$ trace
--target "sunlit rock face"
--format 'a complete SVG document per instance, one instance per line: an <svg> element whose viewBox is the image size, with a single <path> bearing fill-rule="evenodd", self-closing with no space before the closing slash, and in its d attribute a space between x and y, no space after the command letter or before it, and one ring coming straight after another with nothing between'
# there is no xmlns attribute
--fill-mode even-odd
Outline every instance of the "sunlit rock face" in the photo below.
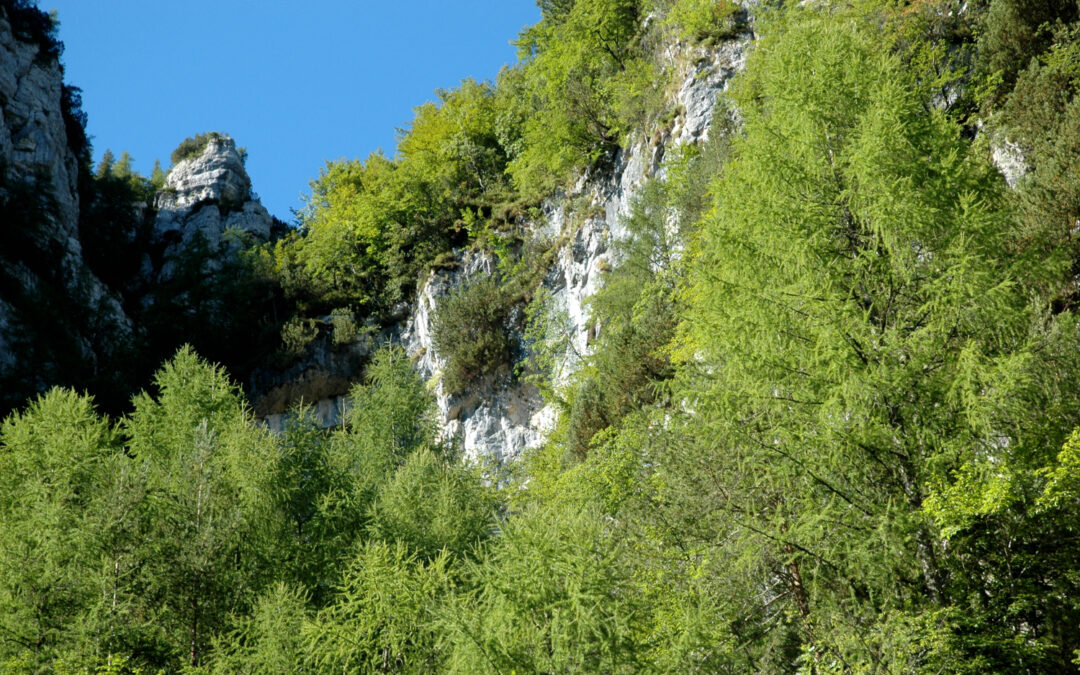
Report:
<svg viewBox="0 0 1080 675"><path fill-rule="evenodd" d="M2 111L0 122L0 160L6 167L7 178L18 180L39 176L47 179L49 196L56 202L55 229L51 234L73 251L79 252L77 225L79 204L77 189L78 161L69 148L61 106L63 79L60 64L55 57L39 57L40 45L18 39L4 13L0 9L0 107Z"/></svg>
<svg viewBox="0 0 1080 675"><path fill-rule="evenodd" d="M579 366L599 328L590 316L588 301L603 285L603 273L617 262L614 243L628 235L623 225L637 192L647 179L662 173L664 156L682 144L704 142L716 108L718 97L732 77L744 66L748 36L687 54L673 46L667 57L679 66L682 77L674 102L680 112L669 127L654 130L618 156L611 170L582 178L571 193L550 200L544 205L544 218L532 228L535 238L565 239L544 282L558 311L566 316L567 348L552 376L556 383L565 383ZM545 404L534 386L506 375L494 377L455 397L445 392L438 376L445 363L433 341L434 322L440 300L467 280L493 273L493 261L479 254L466 254L458 270L433 272L420 289L410 315L401 332L401 342L435 390L444 437L457 440L468 460L512 461L542 441L556 419L556 410ZM571 211L573 204L587 204L585 220Z"/></svg>
<svg viewBox="0 0 1080 675"><path fill-rule="evenodd" d="M1021 179L1029 172L1030 168L1025 160L1023 150L1019 144L1002 137L996 137L991 142L991 157L994 164L1003 177L1010 188L1015 188Z"/></svg>
<svg viewBox="0 0 1080 675"><path fill-rule="evenodd" d="M240 203L250 198L251 184L242 159L233 139L227 136L212 136L198 155L181 161L170 170L166 178L166 187L158 201L160 209L179 210L203 201Z"/></svg>
<svg viewBox="0 0 1080 675"><path fill-rule="evenodd" d="M172 244L189 243L199 236L211 247L217 247L221 243L224 233L230 230L250 234L264 239L269 236L273 220L268 212L252 194L250 180L234 140L226 136L212 136L198 155L178 162L167 174L165 188L158 193L155 204L158 210L154 228L156 237Z"/></svg>

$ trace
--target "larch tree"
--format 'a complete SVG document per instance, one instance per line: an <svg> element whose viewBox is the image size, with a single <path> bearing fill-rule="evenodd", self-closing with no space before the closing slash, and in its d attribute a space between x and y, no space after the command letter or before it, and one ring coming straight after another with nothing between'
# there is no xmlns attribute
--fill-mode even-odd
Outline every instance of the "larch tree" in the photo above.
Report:
<svg viewBox="0 0 1080 675"><path fill-rule="evenodd" d="M935 658L916 646L942 631L939 614L955 600L946 558L956 554L947 537L1032 495L1038 470L1077 420L1076 394L1062 375L1077 364L1064 346L1076 335L1070 317L1051 318L1036 292L1063 264L1060 254L1036 256L1016 241L1000 177L953 123L923 96L918 73L906 70L873 18L819 7L793 9L769 21L734 95L744 125L714 191L716 202L694 247L689 316L683 336L683 409L692 411L683 450L661 459L668 504L684 507L686 535L712 541L718 576L743 603L731 603L731 621L760 644L771 630L789 626L797 658L808 664L924 667ZM1020 620L1009 628L1017 641L1029 628Z"/></svg>

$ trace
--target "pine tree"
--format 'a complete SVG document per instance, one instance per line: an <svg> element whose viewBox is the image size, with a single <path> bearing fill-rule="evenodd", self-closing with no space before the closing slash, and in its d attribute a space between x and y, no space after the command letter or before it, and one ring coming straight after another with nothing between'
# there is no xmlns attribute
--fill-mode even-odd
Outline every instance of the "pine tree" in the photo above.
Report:
<svg viewBox="0 0 1080 675"><path fill-rule="evenodd" d="M119 159L110 169L110 174L115 178L126 181L130 179L135 175L132 166L133 159L128 151L123 151Z"/></svg>
<svg viewBox="0 0 1080 675"><path fill-rule="evenodd" d="M105 476L119 450L113 428L96 414L91 400L70 390L54 389L31 403L24 412L11 415L0 428L0 670L50 671L62 657L69 665L91 663L98 647L96 631L85 620L97 599L103 534L109 523L102 520Z"/></svg>
<svg viewBox="0 0 1080 675"><path fill-rule="evenodd" d="M282 531L269 489L278 453L273 436L254 426L238 390L221 369L200 360L190 348L184 348L156 374L157 398L144 394L136 397L134 413L126 420L125 430L131 440L129 450L146 476L149 499L142 505L143 541L135 552L144 576L128 588L141 600L142 616L160 632L162 643L159 647L169 653L168 667L175 668L182 662L196 667L204 661L213 635L225 627L231 613L246 611L253 595L271 580L268 555L274 550L274 533Z"/></svg>
<svg viewBox="0 0 1080 675"><path fill-rule="evenodd" d="M160 190L164 188L166 180L166 175L162 167L159 159L155 159L150 179L151 184L155 190Z"/></svg>
<svg viewBox="0 0 1080 675"><path fill-rule="evenodd" d="M116 158L110 149L106 149L98 165L94 176L99 179L112 175L116 162Z"/></svg>

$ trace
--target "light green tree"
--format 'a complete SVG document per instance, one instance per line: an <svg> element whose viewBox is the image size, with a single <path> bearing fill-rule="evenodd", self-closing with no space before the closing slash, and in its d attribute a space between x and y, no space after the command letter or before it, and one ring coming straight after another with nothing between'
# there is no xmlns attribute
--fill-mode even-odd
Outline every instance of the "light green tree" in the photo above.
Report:
<svg viewBox="0 0 1080 675"><path fill-rule="evenodd" d="M106 473L120 449L112 425L97 415L91 399L69 390L53 389L4 421L0 430L0 666L5 670L37 672L54 668L59 658L76 664L96 662L96 634L80 635L80 621L99 600L100 527L99 513Z"/></svg>
<svg viewBox="0 0 1080 675"><path fill-rule="evenodd" d="M485 487L482 474L473 467L467 466L456 456L441 456L426 448L411 454L382 488L371 512L371 535L387 541L405 543L423 559L429 560L444 551L459 558L469 555L475 547L490 536L496 525L496 496L492 488Z"/></svg>
<svg viewBox="0 0 1080 675"><path fill-rule="evenodd" d="M724 560L715 580L733 599L730 619L744 631L773 636L777 667L830 662L868 668L892 667L919 653L927 666L936 657L917 646L931 639L930 622L896 643L897 625L946 607L954 600L947 561L958 553L945 537L1021 505L1048 450L1059 445L1079 410L1074 390L1063 383L1076 358L1060 356L1075 332L1071 317L1047 318L1036 293L1060 268L1061 256L1037 257L1021 247L1005 206L1002 183L983 155L971 149L954 123L919 97L918 72L904 69L871 17L818 9L793 9L770 21L734 94L744 125L715 189L715 205L695 246L683 356L682 410L689 410L680 449L662 458L663 497L686 536L721 542L713 553ZM1029 626L1018 620L996 646L1019 643ZM767 659L768 638L758 637L758 658Z"/></svg>
<svg viewBox="0 0 1080 675"><path fill-rule="evenodd" d="M184 348L156 374L157 397L143 394L135 398L133 413L123 427L131 442L128 449L147 477L147 497L143 506L143 540L135 552L143 575L130 592L138 592L142 612L160 633L172 668L183 662L195 667L203 662L214 633L225 628L230 613L245 611L252 597L271 579L269 553L273 550L274 534L281 529L269 490L279 453L275 439L267 431L256 427L238 390L221 368L202 361L190 348Z"/></svg>
<svg viewBox="0 0 1080 675"><path fill-rule="evenodd" d="M580 503L568 502L547 505L530 505L507 520L485 556L471 570L475 592L462 595L445 610L444 623L450 632L453 647L447 659L448 672L637 672L643 647L635 640L645 618L627 572L628 551L591 508Z"/></svg>
<svg viewBox="0 0 1080 675"><path fill-rule="evenodd" d="M259 597L250 613L240 617L239 624L235 629L215 639L206 670L213 673L273 673L302 672L306 656L302 638L302 631L308 617L307 596L302 592L281 582L270 587Z"/></svg>
<svg viewBox="0 0 1080 675"><path fill-rule="evenodd" d="M432 672L438 670L443 658L436 615L437 608L449 595L452 585L447 556L441 555L426 563L419 561L405 545L374 541L363 544L349 563L338 591L336 602L319 613L302 631L309 662L318 670L329 672Z"/></svg>

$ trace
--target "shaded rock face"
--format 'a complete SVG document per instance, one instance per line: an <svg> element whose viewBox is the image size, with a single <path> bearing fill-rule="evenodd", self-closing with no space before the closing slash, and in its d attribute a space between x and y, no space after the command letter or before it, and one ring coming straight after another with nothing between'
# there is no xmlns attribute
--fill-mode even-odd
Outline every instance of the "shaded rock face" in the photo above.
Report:
<svg viewBox="0 0 1080 675"><path fill-rule="evenodd" d="M222 235L229 230L244 232L263 239L269 237L273 221L269 213L252 194L250 180L234 140L227 137L212 137L199 155L179 162L168 173L164 189L158 193L156 200L157 215L154 225L155 236L174 245L179 243L188 244L200 236L214 249L222 242Z"/></svg>
<svg viewBox="0 0 1080 675"><path fill-rule="evenodd" d="M598 329L590 315L588 300L602 287L604 271L617 264L615 243L628 236L622 221L628 216L637 191L650 177L663 175L663 156L684 144L704 142L721 93L733 76L743 68L749 37L724 42L713 50L697 50L687 58L674 48L668 58L681 60L681 83L674 102L680 112L670 128L657 130L619 155L611 172L582 178L570 194L544 204L544 219L534 227L534 236L551 240L561 236L566 240L544 282L557 311L566 316L567 347L553 375L556 385L567 382L588 352ZM421 288L411 313L401 331L401 343L414 358L421 374L434 384L444 437L458 440L467 459L491 458L500 461L515 460L526 450L541 443L557 417L555 409L545 405L534 386L507 378L486 382L460 396L448 396L437 377L444 364L432 340L434 321L440 299L470 278L492 273L493 261L481 255L467 254L460 269L432 273ZM585 203L590 214L578 227L569 210L571 203Z"/></svg>
<svg viewBox="0 0 1080 675"><path fill-rule="evenodd" d="M361 336L349 344L335 345L326 331L329 317L324 317L321 322L324 334L317 339L301 360L283 368L259 368L250 377L249 388L254 396L253 408L256 415L264 420L272 430L278 431L283 429L292 409L298 405L309 405L314 408L313 415L324 428L340 424L343 412L349 408L347 394L364 368L376 346L389 340L389 335Z"/></svg>
<svg viewBox="0 0 1080 675"><path fill-rule="evenodd" d="M44 53L42 42L16 34L6 10L0 7L0 172L0 202L12 210L0 214L0 277L4 281L0 295L0 379L7 391L0 393L0 407L12 403L11 397L58 383L79 383L81 377L93 377L101 356L112 353L132 335L132 327L116 294L98 279L85 262L79 236L78 156L70 146L65 118L63 71L56 53ZM61 314L43 324L41 316L47 309ZM66 372L75 364L82 372L77 376ZM63 335L62 357L55 336ZM44 330L49 332L51 340L38 340ZM49 298L52 304L44 305L42 299Z"/></svg>

